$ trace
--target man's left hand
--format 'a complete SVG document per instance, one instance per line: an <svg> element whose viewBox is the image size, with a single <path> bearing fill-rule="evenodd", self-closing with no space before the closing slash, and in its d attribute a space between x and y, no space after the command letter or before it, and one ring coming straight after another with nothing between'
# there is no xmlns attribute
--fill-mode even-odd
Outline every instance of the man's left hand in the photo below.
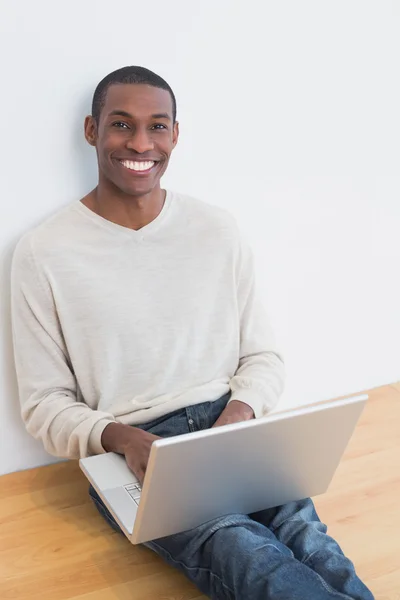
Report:
<svg viewBox="0 0 400 600"><path fill-rule="evenodd" d="M234 400L228 404L217 420L212 427L216 427L231 424L238 422L249 420L255 418L254 412L252 408L247 404L237 400Z"/></svg>

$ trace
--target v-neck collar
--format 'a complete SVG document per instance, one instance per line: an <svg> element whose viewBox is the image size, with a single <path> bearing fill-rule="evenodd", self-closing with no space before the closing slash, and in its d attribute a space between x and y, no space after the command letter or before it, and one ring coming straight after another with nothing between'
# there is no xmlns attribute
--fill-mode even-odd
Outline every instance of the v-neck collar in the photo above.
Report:
<svg viewBox="0 0 400 600"><path fill-rule="evenodd" d="M89 218L98 225L115 233L121 233L126 237L133 239L143 240L145 236L159 228L162 223L165 219L169 211L173 198L173 194L167 189L164 204L160 212L154 220L138 230L132 229L115 223L99 215L83 204L80 200L75 203L75 208L82 214Z"/></svg>

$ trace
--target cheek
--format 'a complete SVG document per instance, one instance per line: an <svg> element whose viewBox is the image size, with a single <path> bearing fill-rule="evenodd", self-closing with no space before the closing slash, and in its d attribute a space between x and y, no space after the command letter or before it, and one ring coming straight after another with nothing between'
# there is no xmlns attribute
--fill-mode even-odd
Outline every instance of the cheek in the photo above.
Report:
<svg viewBox="0 0 400 600"><path fill-rule="evenodd" d="M161 169L159 173L159 176L162 176L164 174L167 169L169 162L170 156L166 157L164 161Z"/></svg>
<svg viewBox="0 0 400 600"><path fill-rule="evenodd" d="M169 138L167 139L162 140L162 142L158 141L158 144L156 141L156 147L160 152L162 154L166 157L166 162L168 161L173 150L173 146L172 139Z"/></svg>
<svg viewBox="0 0 400 600"><path fill-rule="evenodd" d="M114 132L107 132L102 135L99 147L101 148L101 152L103 156L108 155L122 146L124 142L121 135L119 135Z"/></svg>
<svg viewBox="0 0 400 600"><path fill-rule="evenodd" d="M103 170L107 171L108 170L110 165L109 166L110 160L109 162L108 154L104 148L103 147L101 153L98 154L98 161Z"/></svg>

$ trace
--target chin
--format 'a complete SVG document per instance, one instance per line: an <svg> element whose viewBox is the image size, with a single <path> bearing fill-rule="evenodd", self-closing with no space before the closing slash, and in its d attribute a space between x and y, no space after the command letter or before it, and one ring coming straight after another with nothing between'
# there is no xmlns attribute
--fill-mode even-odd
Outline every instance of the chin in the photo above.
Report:
<svg viewBox="0 0 400 600"><path fill-rule="evenodd" d="M126 185L126 181L123 184L119 184L115 181L114 184L122 193L133 197L142 196L149 194L159 185L158 181L152 184L143 182L142 185Z"/></svg>
<svg viewBox="0 0 400 600"><path fill-rule="evenodd" d="M126 194L127 194L133 197L142 196L148 195L149 194L153 191L156 186L148 186L150 187L132 188L124 190Z"/></svg>

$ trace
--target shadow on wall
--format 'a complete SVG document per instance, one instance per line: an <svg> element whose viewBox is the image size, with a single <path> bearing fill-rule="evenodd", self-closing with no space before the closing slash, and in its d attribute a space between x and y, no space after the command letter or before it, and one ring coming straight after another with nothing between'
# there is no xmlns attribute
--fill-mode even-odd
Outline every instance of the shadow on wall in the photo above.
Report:
<svg viewBox="0 0 400 600"><path fill-rule="evenodd" d="M10 282L12 257L18 241L26 231L21 231L19 235L2 247L0 258L0 339L1 381L0 430L0 474L50 463L56 460L45 452L40 443L35 441L25 430L21 419L12 343L11 308L11 287ZM97 184L97 165L94 148L88 145L84 137L84 119L86 114L90 114L91 96L86 94L77 100L72 98L70 103L74 105L73 120L69 135L64 137L64 147L60 149L59 178L55 177L55 185L60 187L55 190L50 187L45 187L46 195L43 199L45 208L51 206L50 211L45 209L31 224L29 228L34 227L70 202L78 200ZM59 132L54 130L55 141L59 145ZM63 156L69 156L69 165L63 161ZM52 197L57 197L53 205ZM42 177L46 177L45 170Z"/></svg>
<svg viewBox="0 0 400 600"><path fill-rule="evenodd" d="M0 298L0 320L1 324L0 335L0 355L3 359L3 384L9 416L12 420L11 425L20 423L20 419L18 399L18 391L15 370L12 344L10 279L12 256L19 238L16 238L13 242L7 245L4 250L1 257L0 272L0 287L1 291Z"/></svg>
<svg viewBox="0 0 400 600"><path fill-rule="evenodd" d="M12 258L15 247L18 241L19 236L6 246L1 257L0 272L0 285L1 289L0 302L0 320L1 324L0 335L0 356L2 360L1 371L2 376L1 383L1 390L2 394L0 409L0 475L58 461L46 453L40 442L34 440L25 430L20 414L20 407L13 352L11 314L11 292L10 279Z"/></svg>
<svg viewBox="0 0 400 600"><path fill-rule="evenodd" d="M95 148L89 145L84 136L84 123L85 117L91 113L92 92L81 98L77 104L75 112L76 118L73 129L73 134L70 139L71 149L74 159L74 172L76 175L76 189L80 198L86 194L97 185L98 175L96 152Z"/></svg>

